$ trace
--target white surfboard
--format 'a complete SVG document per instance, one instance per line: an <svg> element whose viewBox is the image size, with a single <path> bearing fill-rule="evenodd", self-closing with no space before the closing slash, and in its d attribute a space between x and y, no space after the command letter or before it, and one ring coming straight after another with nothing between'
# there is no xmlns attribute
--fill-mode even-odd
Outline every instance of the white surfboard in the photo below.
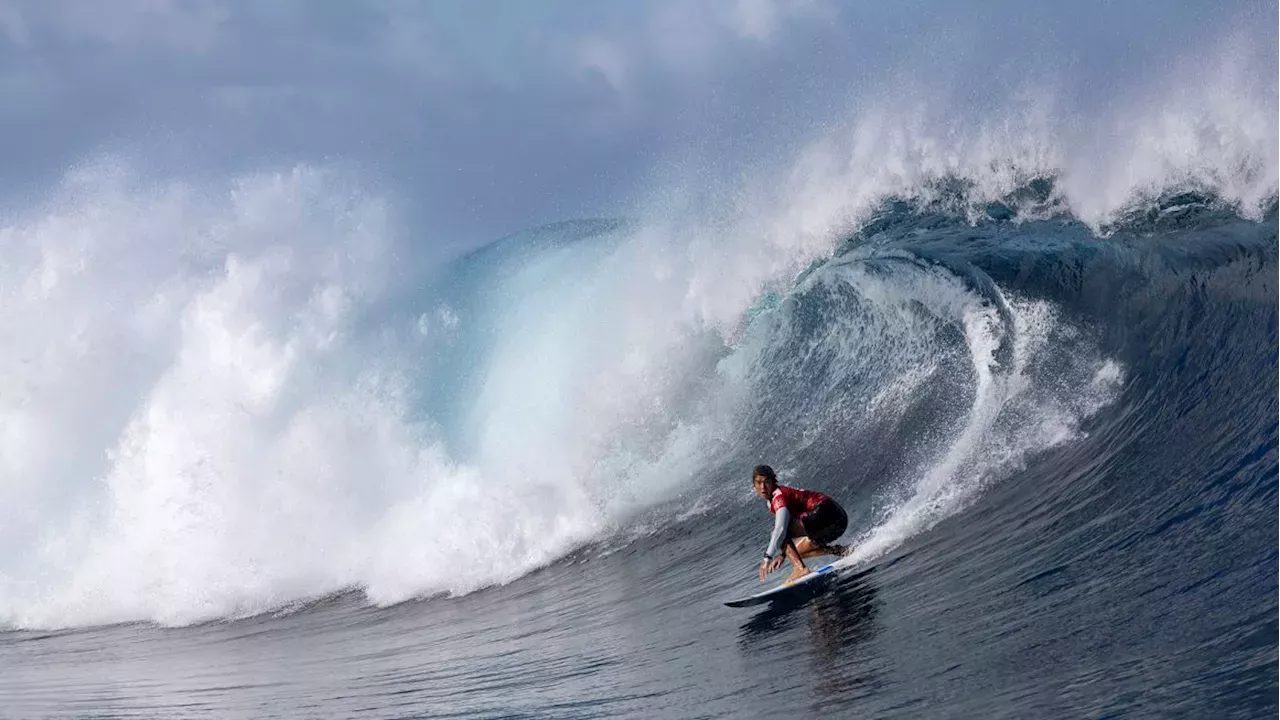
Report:
<svg viewBox="0 0 1280 720"><path fill-rule="evenodd" d="M802 578L793 582L789 581L775 587L750 596L724 602L727 607L744 607L782 600L795 596L805 590L815 589L816 585L834 578L836 567L833 563L815 570Z"/></svg>

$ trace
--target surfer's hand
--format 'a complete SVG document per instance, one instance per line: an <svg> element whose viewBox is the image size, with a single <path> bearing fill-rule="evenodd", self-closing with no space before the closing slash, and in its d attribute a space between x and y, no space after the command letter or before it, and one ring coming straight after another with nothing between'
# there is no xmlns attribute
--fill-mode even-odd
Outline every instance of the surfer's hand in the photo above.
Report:
<svg viewBox="0 0 1280 720"><path fill-rule="evenodd" d="M781 555L772 559L764 558L759 569L759 576L762 581L765 580L767 574L771 573L779 568L783 564L785 557Z"/></svg>

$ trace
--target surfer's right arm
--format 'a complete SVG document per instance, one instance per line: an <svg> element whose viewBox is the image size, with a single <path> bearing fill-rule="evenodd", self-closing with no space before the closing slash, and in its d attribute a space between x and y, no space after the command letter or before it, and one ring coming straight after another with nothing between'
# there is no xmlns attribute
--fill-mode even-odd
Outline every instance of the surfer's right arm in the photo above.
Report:
<svg viewBox="0 0 1280 720"><path fill-rule="evenodd" d="M781 553L783 544L787 537L790 521L790 515L789 510L784 504L775 511L775 523L770 540L769 544L765 551L765 558L772 559Z"/></svg>
<svg viewBox="0 0 1280 720"><path fill-rule="evenodd" d="M790 522L790 512L784 504L775 511L775 525L771 537L760 566L759 574L761 579L781 565L783 558L783 545L786 541Z"/></svg>

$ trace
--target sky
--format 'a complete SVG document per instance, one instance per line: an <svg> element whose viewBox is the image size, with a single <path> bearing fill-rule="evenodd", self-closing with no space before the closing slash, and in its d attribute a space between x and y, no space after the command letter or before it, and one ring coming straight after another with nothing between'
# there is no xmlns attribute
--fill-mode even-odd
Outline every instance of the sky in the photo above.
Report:
<svg viewBox="0 0 1280 720"><path fill-rule="evenodd" d="M338 168L388 200L425 244L466 248L537 224L570 218L628 213L675 175L684 186L723 185L742 173L788 162L814 138L841 128L857 112L898 93L941 96L958 117L978 114L1010 97L1052 89L1057 110L1081 118L1122 100L1131 87L1175 77L1197 48L1241 47L1255 70L1275 80L1277 6L1262 2L1084 2L1080 3L779 0L608 2L357 2L174 0L0 2L0 208L23 207L76 166L109 156L149 178L201 181L301 164Z"/></svg>

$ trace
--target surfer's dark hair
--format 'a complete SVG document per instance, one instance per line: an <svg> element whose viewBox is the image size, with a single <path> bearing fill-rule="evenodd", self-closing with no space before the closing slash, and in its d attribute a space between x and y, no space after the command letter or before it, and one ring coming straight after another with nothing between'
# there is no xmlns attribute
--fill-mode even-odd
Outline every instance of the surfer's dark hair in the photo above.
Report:
<svg viewBox="0 0 1280 720"><path fill-rule="evenodd" d="M771 466L762 464L754 467L752 477L754 482L754 477L762 477L771 482L777 485L777 478L775 472Z"/></svg>

